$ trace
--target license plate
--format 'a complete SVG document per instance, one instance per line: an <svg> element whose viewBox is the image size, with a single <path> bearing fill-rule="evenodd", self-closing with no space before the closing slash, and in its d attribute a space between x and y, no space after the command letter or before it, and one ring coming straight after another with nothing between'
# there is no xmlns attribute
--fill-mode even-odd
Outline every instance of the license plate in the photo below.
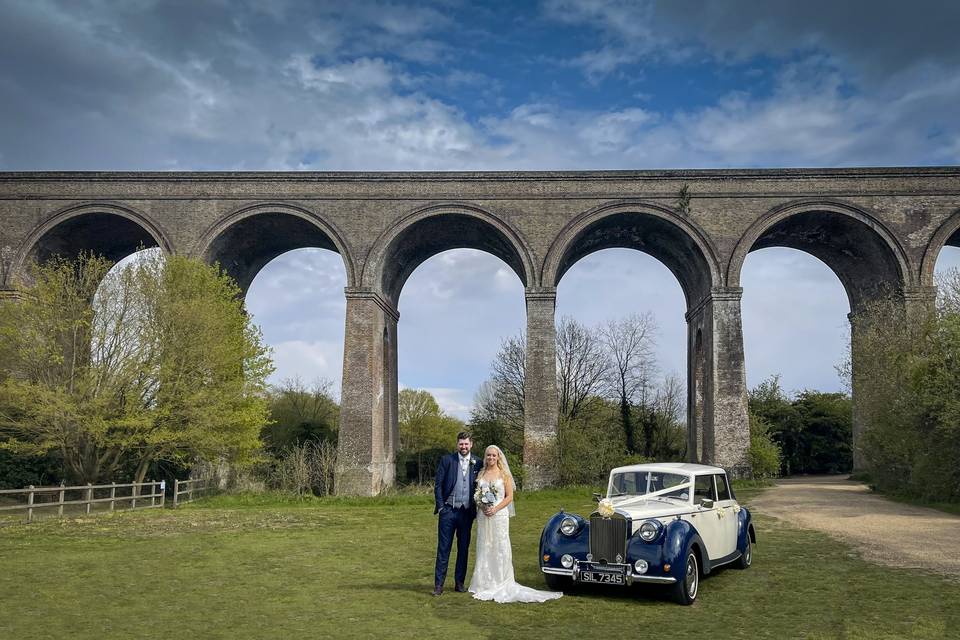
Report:
<svg viewBox="0 0 960 640"><path fill-rule="evenodd" d="M580 581L585 582L620 585L626 584L624 574L619 573L592 571L582 571L580 574Z"/></svg>

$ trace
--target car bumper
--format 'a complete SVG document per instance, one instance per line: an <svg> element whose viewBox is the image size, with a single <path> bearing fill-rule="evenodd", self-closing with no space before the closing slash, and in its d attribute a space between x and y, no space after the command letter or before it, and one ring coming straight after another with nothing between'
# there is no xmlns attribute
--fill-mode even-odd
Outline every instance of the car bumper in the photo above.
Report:
<svg viewBox="0 0 960 640"><path fill-rule="evenodd" d="M626 585L631 585L637 583L672 584L676 582L676 578L669 576L655 576L635 573L632 567L625 565L625 581ZM549 567L540 567L543 573L570 577L575 582L580 582L580 572L576 561L572 569Z"/></svg>

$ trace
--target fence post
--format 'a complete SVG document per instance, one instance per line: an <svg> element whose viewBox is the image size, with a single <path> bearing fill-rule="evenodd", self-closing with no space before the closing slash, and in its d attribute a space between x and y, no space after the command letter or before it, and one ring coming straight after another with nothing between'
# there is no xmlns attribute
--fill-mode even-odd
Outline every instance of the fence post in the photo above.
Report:
<svg viewBox="0 0 960 640"><path fill-rule="evenodd" d="M136 502L137 502L136 498L139 494L139 488L138 484L134 481L132 488L132 493L131 510L136 510Z"/></svg>
<svg viewBox="0 0 960 640"><path fill-rule="evenodd" d="M87 483L88 488L86 491L86 513L88 516L91 512L92 503L91 502L93 495L92 483Z"/></svg>
<svg viewBox="0 0 960 640"><path fill-rule="evenodd" d="M194 498L193 495L195 482L192 478L189 482L190 482L188 490L189 491L188 496L188 501L192 502Z"/></svg>
<svg viewBox="0 0 960 640"><path fill-rule="evenodd" d="M178 507L179 491L179 480L175 479L173 499L173 507L176 508Z"/></svg>
<svg viewBox="0 0 960 640"><path fill-rule="evenodd" d="M29 485L27 519L28 523L32 522L33 509L34 499L34 485Z"/></svg>
<svg viewBox="0 0 960 640"><path fill-rule="evenodd" d="M58 499L58 517L63 517L65 497L64 481L61 481L59 494Z"/></svg>
<svg viewBox="0 0 960 640"><path fill-rule="evenodd" d="M115 508L116 488L116 481L111 482L111 490L110 495L109 512L113 512Z"/></svg>
<svg viewBox="0 0 960 640"><path fill-rule="evenodd" d="M165 480L163 480L158 483L160 492L160 508L163 508L165 505Z"/></svg>
<svg viewBox="0 0 960 640"><path fill-rule="evenodd" d="M152 481L148 481L151 487L151 491L150 496L151 499L150 504L151 508L155 506L155 501L156 483Z"/></svg>

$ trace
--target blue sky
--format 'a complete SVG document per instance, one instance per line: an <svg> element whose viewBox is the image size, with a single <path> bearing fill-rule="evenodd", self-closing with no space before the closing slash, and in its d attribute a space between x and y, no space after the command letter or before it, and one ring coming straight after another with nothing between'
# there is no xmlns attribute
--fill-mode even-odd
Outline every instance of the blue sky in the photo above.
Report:
<svg viewBox="0 0 960 640"><path fill-rule="evenodd" d="M960 4L952 2L688 1L545 0L541 2L265 2L108 0L0 0L0 170L499 170L818 166L936 165L960 163L960 48L955 44ZM505 265L485 254L460 250L432 258L414 273L400 297L400 380L403 385L432 389L447 409L463 418L502 338L524 327L522 286ZM743 278L748 382L779 372L787 389L840 389L834 366L842 358L846 333L846 300L835 276L814 258L786 249L766 249L749 256ZM255 280L247 302L276 353L278 376L327 377L339 386L343 327L343 271L336 254L304 249L276 259ZM676 282L658 262L636 252L610 250L584 258L559 285L558 311L588 323L647 309L658 318L661 370L682 375L685 351L682 295ZM947 249L939 267L960 264L957 250Z"/></svg>

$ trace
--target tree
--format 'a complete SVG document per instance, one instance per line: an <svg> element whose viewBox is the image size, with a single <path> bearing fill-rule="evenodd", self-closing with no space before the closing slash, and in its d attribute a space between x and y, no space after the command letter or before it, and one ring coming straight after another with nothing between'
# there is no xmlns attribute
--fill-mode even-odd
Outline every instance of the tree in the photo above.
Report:
<svg viewBox="0 0 960 640"><path fill-rule="evenodd" d="M935 309L907 309L898 295L876 300L858 312L854 320L852 351L856 356L856 367L852 371L858 410L865 429L860 444L871 477L880 490L941 502L960 501L960 294L960 273L955 270L938 278L939 295Z"/></svg>
<svg viewBox="0 0 960 640"><path fill-rule="evenodd" d="M610 320L600 328L600 337L608 355L607 383L611 395L619 404L620 421L625 435L627 452L634 453L638 451L630 407L638 401L641 411L641 424L644 438L643 454L648 457L653 456L653 442L657 419L650 394L656 367L653 356L656 325L652 313L634 314L618 320Z"/></svg>
<svg viewBox="0 0 960 640"><path fill-rule="evenodd" d="M599 396L609 368L609 361L604 349L604 344L597 334L573 319L565 316L561 320L557 332L556 346L557 358L557 384L560 415L568 419L575 418L588 404Z"/></svg>
<svg viewBox="0 0 960 640"><path fill-rule="evenodd" d="M462 422L442 412L434 397L427 390L401 389L398 396L398 416L401 452L416 457L417 479L422 484L426 472L432 464L425 464L425 458L434 459L438 450L447 451L456 440L456 435L464 427Z"/></svg>
<svg viewBox="0 0 960 640"><path fill-rule="evenodd" d="M135 481L142 481L151 463L159 460L226 459L238 464L250 462L259 447L259 430L266 421L265 377L273 370L267 350L245 312L238 287L217 268L183 256L168 256L153 250L126 269L111 271L108 260L86 255L75 261L57 259L31 267L32 284L21 286L19 301L0 303L0 430L5 437L2 447L23 454L60 453L69 479L78 483L111 480L120 468L133 468Z"/></svg>
<svg viewBox="0 0 960 640"><path fill-rule="evenodd" d="M261 434L266 444L276 452L294 446L301 445L307 442L328 442L336 444L339 415L339 407L330 392L332 385L331 381L325 379L317 380L308 386L298 377L284 379L280 384L270 390L270 409L271 423L264 428Z"/></svg>

